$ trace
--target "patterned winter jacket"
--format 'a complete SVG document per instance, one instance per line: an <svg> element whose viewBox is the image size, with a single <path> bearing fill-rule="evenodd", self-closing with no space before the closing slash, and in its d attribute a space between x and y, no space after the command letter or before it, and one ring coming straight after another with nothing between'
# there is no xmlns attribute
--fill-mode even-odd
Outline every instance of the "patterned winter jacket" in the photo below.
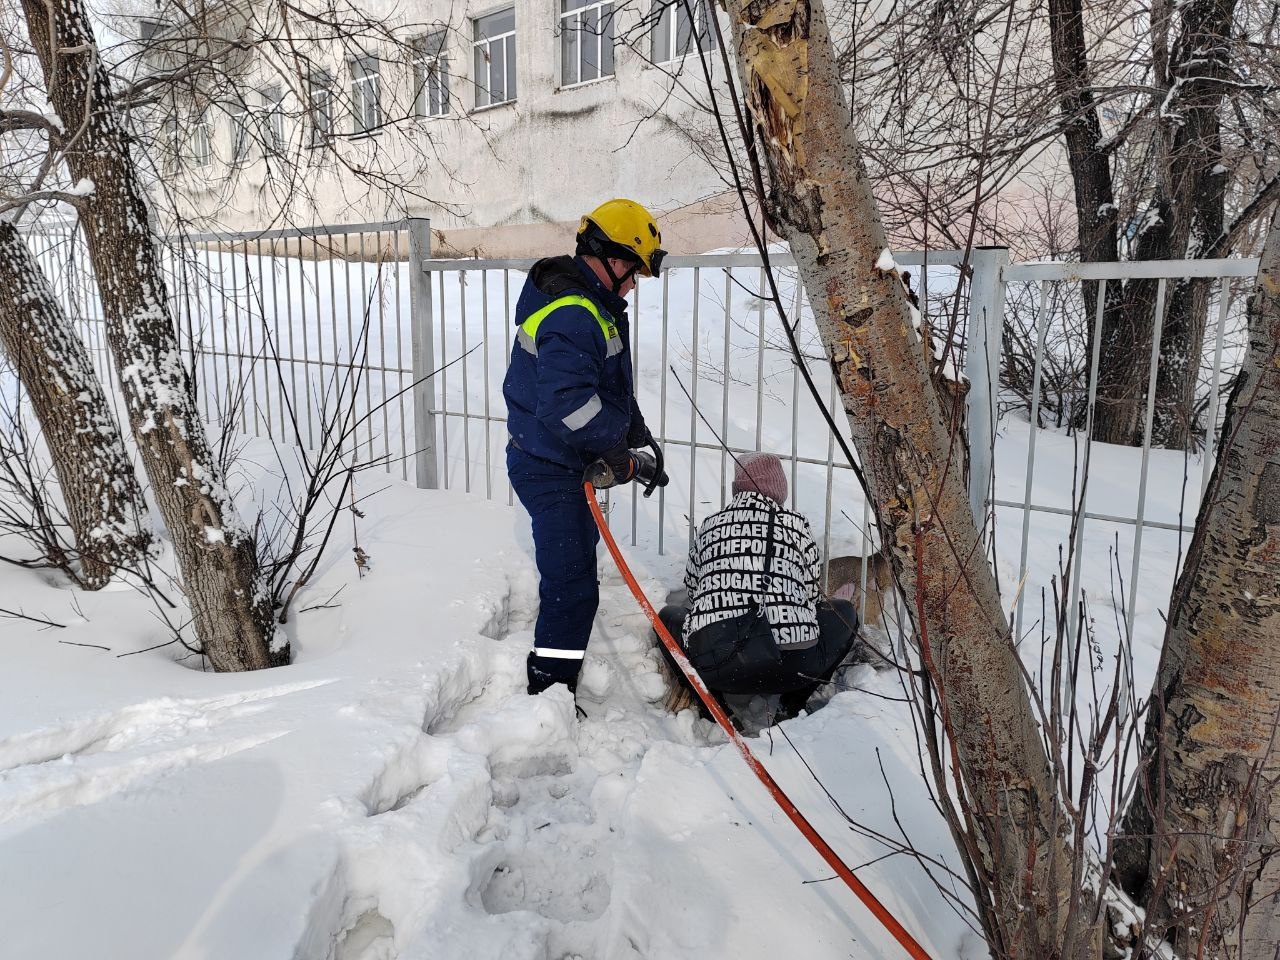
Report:
<svg viewBox="0 0 1280 960"><path fill-rule="evenodd" d="M753 599L765 608L777 643L782 650L807 648L819 640L816 607L820 594L820 556L807 520L800 514L777 505L769 497L752 491L736 494L727 506L703 521L687 560L685 583L689 593L689 613L684 626L684 643L702 627L748 612ZM769 570L764 569L768 548L771 516L774 548Z"/></svg>

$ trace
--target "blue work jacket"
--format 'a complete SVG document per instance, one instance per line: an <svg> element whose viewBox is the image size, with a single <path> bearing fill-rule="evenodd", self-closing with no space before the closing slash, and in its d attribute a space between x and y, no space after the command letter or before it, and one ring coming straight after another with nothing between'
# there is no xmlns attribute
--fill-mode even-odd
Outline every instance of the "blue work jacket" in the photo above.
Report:
<svg viewBox="0 0 1280 960"><path fill-rule="evenodd" d="M503 390L508 410L508 430L516 446L531 456L578 471L608 451L627 443L643 444L644 422L635 401L626 301L605 288L581 258L563 257L543 259L531 269L519 298L515 314L516 333Z"/></svg>

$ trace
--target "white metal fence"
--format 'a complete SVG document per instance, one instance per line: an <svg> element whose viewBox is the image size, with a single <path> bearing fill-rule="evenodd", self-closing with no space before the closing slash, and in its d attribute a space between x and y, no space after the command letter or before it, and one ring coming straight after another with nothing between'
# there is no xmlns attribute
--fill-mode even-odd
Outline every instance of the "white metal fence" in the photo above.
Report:
<svg viewBox="0 0 1280 960"><path fill-rule="evenodd" d="M187 237L165 260L174 311L205 414L235 431L284 439L313 445L325 429L325 413L340 395L353 396L359 423L347 445L350 455L417 483L513 500L505 469L505 408L501 388L511 348L513 308L531 260L430 260L430 229L425 219L388 223ZM1230 322L1257 269L1257 260L1103 264L1009 263L1006 250L994 249L895 254L932 315L960 307L955 347L971 382L967 421L971 450L971 498L978 515L986 517L1005 595L1017 594L1016 625L1022 634L1028 601L1056 575L1094 595L1125 580L1124 628L1156 615L1167 595L1211 460L1152 448L1154 361L1150 370L1142 447L1119 448L1091 443L1085 431L1031 429L1025 415L1003 415L999 377L1007 323L1023 323L1022 335L1035 346L1029 423L1039 422L1042 368L1072 297L1079 308L1086 282L1156 278L1161 302L1170 278L1216 277L1203 374L1210 410L1205 427L1210 450L1218 419L1217 394L1243 342ZM726 501L733 476L732 454L763 448L781 455L788 468L793 504L809 516L826 556L869 554L876 546L869 509L823 420L819 402L839 413L836 389L790 256L749 253L670 257L661 279L640 282L630 306L638 401L666 452L671 485L646 501L633 485L610 496L610 522L632 542L681 553L696 523ZM63 226L28 234L38 257L100 362L106 357L100 309L80 237ZM1094 335L1087 380L1090 423L1096 396L1100 311L1086 303ZM820 398L808 394L781 323L792 323ZM1037 306L1025 321L1006 305L1027 295ZM768 302L775 287L785 308L785 318ZM1058 570L1058 547L1073 557L1068 569ZM1151 358L1158 362L1161 331L1157 324ZM1144 550L1155 556L1144 570Z"/></svg>

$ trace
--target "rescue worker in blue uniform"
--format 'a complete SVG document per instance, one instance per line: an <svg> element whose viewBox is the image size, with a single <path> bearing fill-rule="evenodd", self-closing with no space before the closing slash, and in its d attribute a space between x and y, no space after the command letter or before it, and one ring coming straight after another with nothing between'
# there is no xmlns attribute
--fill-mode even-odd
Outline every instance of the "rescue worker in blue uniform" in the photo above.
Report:
<svg viewBox="0 0 1280 960"><path fill-rule="evenodd" d="M667 485L658 460L640 448L651 446L660 454L635 400L626 298L639 276L657 277L664 254L656 221L640 204L614 198L581 219L575 255L543 259L532 267L517 303L515 340L504 386L510 439L507 451L508 474L516 494L531 517L536 564L540 575L540 607L527 664L529 694L536 694L559 682L575 689L599 600L596 551L599 536L583 491L584 470L602 460L608 468L594 478L598 487L637 480L650 487Z"/></svg>

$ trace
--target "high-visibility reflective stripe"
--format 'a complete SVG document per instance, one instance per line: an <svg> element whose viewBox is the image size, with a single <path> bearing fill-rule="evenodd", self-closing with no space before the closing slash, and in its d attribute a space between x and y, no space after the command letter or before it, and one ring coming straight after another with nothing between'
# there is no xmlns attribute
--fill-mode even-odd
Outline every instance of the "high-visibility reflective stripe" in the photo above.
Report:
<svg viewBox="0 0 1280 960"><path fill-rule="evenodd" d="M560 307L570 305L579 306L590 312L600 326L606 340L607 357L612 357L622 352L623 342L613 321L598 308L590 299L577 295L569 295L555 300L530 315L518 328L517 340L522 349L531 354L537 355L536 337L538 329L545 318Z"/></svg>
<svg viewBox="0 0 1280 960"><path fill-rule="evenodd" d="M559 659L583 659L585 656L585 650L580 651L559 649L534 646L533 651L534 655L548 658Z"/></svg>
<svg viewBox="0 0 1280 960"><path fill-rule="evenodd" d="M562 419L564 424L571 431L579 430L586 426L602 409L602 402L597 393L593 395L580 407Z"/></svg>
<svg viewBox="0 0 1280 960"><path fill-rule="evenodd" d="M519 345L527 352L535 356L537 355L536 339L521 327L517 329L516 339Z"/></svg>

